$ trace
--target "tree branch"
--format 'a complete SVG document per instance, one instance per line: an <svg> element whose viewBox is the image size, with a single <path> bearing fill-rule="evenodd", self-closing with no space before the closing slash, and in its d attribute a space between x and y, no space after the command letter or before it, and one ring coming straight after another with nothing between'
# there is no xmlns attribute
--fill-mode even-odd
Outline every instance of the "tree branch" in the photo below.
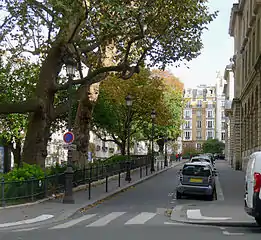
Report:
<svg viewBox="0 0 261 240"><path fill-rule="evenodd" d="M89 71L88 75L85 78L76 80L73 81L73 85L80 85L85 84L87 83L91 85L92 84L96 82L96 81L99 82L95 77L100 74L102 74L115 71L121 71L123 70L125 66L123 65L119 65L115 66L103 67L95 70L91 72ZM56 91L63 90L64 90L68 89L69 85L69 84L67 81L65 84L59 85L56 86Z"/></svg>
<svg viewBox="0 0 261 240"><path fill-rule="evenodd" d="M36 112L41 107L38 101L34 99L33 99L22 102L14 103L1 103L0 106L0 114L6 114L17 113L21 113Z"/></svg>
<svg viewBox="0 0 261 240"><path fill-rule="evenodd" d="M39 9L39 11L43 10L49 14L50 16L54 17L58 17L58 16L54 14L54 11L53 13L51 9L50 9L40 2L39 2L36 0L31 0L32 5L33 5Z"/></svg>

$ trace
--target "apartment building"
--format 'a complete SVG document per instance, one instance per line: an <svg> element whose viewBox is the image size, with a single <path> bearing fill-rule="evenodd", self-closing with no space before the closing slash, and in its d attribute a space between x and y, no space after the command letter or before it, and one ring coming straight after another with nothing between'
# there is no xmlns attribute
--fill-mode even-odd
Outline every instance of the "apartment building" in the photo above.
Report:
<svg viewBox="0 0 261 240"><path fill-rule="evenodd" d="M216 81L216 100L215 98L216 106L215 108L216 112L216 124L215 126L216 136L215 138L224 143L225 143L226 122L225 115L225 95L223 91L224 87L225 81L223 77L219 72Z"/></svg>
<svg viewBox="0 0 261 240"><path fill-rule="evenodd" d="M234 88L234 97L231 108L232 115L231 122L232 144L231 146L232 150L231 154L233 165L237 169L241 169L245 170L250 154L255 151L261 150L261 108L260 104L261 98L260 90L261 84L261 41L260 37L261 25L261 0L238 0L240 1L232 6L229 28L229 33L234 39L234 46L233 69L235 81Z"/></svg>
<svg viewBox="0 0 261 240"><path fill-rule="evenodd" d="M216 138L216 133L215 128L216 122L215 118L216 112L216 87L214 86L201 85L196 88L188 88L184 90L184 100L186 101L186 105L184 111L183 141L183 150L189 147L200 150L204 141L210 138Z"/></svg>

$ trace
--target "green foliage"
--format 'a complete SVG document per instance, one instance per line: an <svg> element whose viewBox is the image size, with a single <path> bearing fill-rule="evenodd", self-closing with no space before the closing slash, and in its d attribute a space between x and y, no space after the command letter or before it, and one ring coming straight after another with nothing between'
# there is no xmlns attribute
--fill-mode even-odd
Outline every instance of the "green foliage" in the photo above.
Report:
<svg viewBox="0 0 261 240"><path fill-rule="evenodd" d="M202 148L203 148L203 152L206 153L222 153L222 152L225 148L225 144L217 139L208 139L208 140L204 142Z"/></svg>
<svg viewBox="0 0 261 240"><path fill-rule="evenodd" d="M24 163L22 168L15 168L11 171L8 173L4 175L6 181L22 181L31 180L32 178L39 179L43 178L44 176L44 172L39 166L35 165L31 165Z"/></svg>

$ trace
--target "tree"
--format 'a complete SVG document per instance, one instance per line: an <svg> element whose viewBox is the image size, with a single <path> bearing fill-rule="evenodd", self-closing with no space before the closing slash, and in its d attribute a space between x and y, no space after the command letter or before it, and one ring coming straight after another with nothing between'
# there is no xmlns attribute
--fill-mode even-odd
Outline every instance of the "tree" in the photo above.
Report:
<svg viewBox="0 0 261 240"><path fill-rule="evenodd" d="M217 139L208 139L208 140L204 142L202 148L204 153L222 153L223 149L224 151L225 145L225 144Z"/></svg>
<svg viewBox="0 0 261 240"><path fill-rule="evenodd" d="M121 149L122 155L125 155L127 136L127 129L128 125L127 118L128 110L125 102L125 98L129 93L133 98L133 104L131 108L130 121L131 131L130 135L133 137L144 129L150 122L150 114L153 108L157 110L159 118L158 123L168 122L172 116L169 112L164 103L164 92L165 86L161 80L157 78L151 78L149 70L142 69L140 74L135 74L127 81L121 81L115 76L108 79L101 84L100 94L94 110L93 118L94 130L101 139L105 141L114 141ZM110 135L112 139L107 138L106 135ZM105 135L105 138L101 137Z"/></svg>
<svg viewBox="0 0 261 240"><path fill-rule="evenodd" d="M169 122L166 122L162 125L156 127L156 138L161 152L163 153L164 145L167 139L171 139L175 141L179 135L180 135L181 131L180 127L182 123L182 112L184 103L183 102L183 93L184 85L181 81L168 71L156 70L155 68L152 72L152 76L160 78L165 85L166 85L166 89L164 93L164 100L167 107L171 113L172 117Z"/></svg>
<svg viewBox="0 0 261 240"><path fill-rule="evenodd" d="M152 0L136 1L109 0L96 1L66 0L62 1L46 0L39 1L35 0L1 0L0 11L5 13L0 29L0 48L9 59L19 59L26 54L39 63L40 69L34 93L31 99L24 100L19 103L0 104L0 113L4 114L17 113L30 113L23 153L23 160L29 163L37 163L43 166L47 153L47 143L50 136L50 127L55 119L67 111L67 98L57 106L54 105L55 96L59 91L68 89L70 83L61 81L59 77L64 64L71 55L76 62L80 78L72 82L77 86L77 93L74 100L79 100L74 129L76 135L78 150L84 154L88 149L88 138L90 121L96 97L96 91L90 91L90 86L106 78L110 72L118 72L122 79L127 79L140 70L139 66L143 64L145 59L149 60L149 66L157 66L163 69L169 64L177 64L180 60L189 61L198 56L202 47L201 36L208 23L216 17L216 13L210 14L206 5L208 1L192 0L172 1ZM87 74L84 75L82 70L84 66L88 69Z"/></svg>
<svg viewBox="0 0 261 240"><path fill-rule="evenodd" d="M0 102L3 103L11 103L9 102L17 103L26 99L31 98L35 87L36 79L39 73L39 69L38 65L29 63L26 59L20 59L19 61L15 61L7 62L0 59ZM17 114L13 113L15 114L0 115L0 139L2 140L2 144L9 147L12 151L14 156L14 162L19 166L21 163L21 148L27 126L27 122L28 114ZM15 148L13 144L13 143L15 143Z"/></svg>

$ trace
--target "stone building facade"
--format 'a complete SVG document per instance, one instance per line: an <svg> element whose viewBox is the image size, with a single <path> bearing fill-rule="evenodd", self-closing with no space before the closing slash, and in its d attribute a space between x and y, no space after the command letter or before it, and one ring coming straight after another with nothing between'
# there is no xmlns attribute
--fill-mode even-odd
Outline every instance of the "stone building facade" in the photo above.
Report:
<svg viewBox="0 0 261 240"><path fill-rule="evenodd" d="M230 64L226 66L224 73L224 78L225 82L223 90L223 92L225 96L225 117L226 115L225 124L225 157L232 167L233 165L233 156L232 158L233 152L233 147L232 149L231 144L232 139L231 137L233 133L231 130L232 116L232 102L234 98L234 78L233 67L233 63L231 62Z"/></svg>
<svg viewBox="0 0 261 240"><path fill-rule="evenodd" d="M183 150L190 149L189 151L196 150L201 150L203 145L204 141L210 138L212 139L216 138L216 86L199 85L197 88L186 88L184 91L184 100L186 101L186 105L184 111L184 123L182 132Z"/></svg>
<svg viewBox="0 0 261 240"><path fill-rule="evenodd" d="M232 116L231 121L231 154L233 166L237 169L241 169L245 170L249 156L252 152L260 150L261 144L261 108L260 104L261 70L261 41L260 37L261 29L261 0L238 0L240 1L232 6L229 29L229 33L234 39L234 47L233 70L235 79L234 92L234 98L232 102L232 107L231 112Z"/></svg>

